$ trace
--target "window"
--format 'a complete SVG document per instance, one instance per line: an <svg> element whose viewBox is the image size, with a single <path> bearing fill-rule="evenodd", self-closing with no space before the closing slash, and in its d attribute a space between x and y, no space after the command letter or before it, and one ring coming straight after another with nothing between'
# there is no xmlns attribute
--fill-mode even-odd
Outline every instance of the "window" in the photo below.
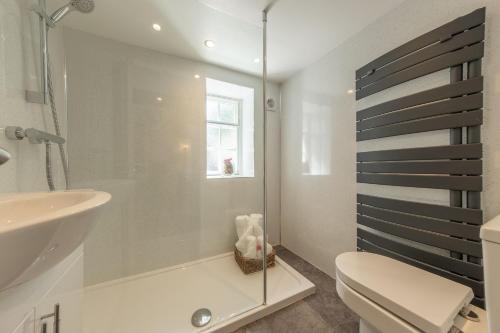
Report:
<svg viewBox="0 0 500 333"><path fill-rule="evenodd" d="M239 85L210 78L206 78L206 146L207 162L206 170L208 178L235 177L254 177L254 97L254 88Z"/></svg>
<svg viewBox="0 0 500 333"><path fill-rule="evenodd" d="M241 113L242 107L242 101L238 99L223 96L207 95L206 106L207 130L207 176L230 176L239 174L242 147L242 124L241 126L242 117Z"/></svg>

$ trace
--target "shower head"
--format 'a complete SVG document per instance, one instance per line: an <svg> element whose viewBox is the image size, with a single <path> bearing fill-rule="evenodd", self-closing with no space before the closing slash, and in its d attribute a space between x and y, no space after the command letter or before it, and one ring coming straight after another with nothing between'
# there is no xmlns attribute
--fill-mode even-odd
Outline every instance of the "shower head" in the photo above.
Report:
<svg viewBox="0 0 500 333"><path fill-rule="evenodd" d="M69 3L61 7L54 12L49 18L49 25L54 26L58 22L65 16L70 12L76 10L82 13L89 13L93 11L95 7L94 0L71 0Z"/></svg>

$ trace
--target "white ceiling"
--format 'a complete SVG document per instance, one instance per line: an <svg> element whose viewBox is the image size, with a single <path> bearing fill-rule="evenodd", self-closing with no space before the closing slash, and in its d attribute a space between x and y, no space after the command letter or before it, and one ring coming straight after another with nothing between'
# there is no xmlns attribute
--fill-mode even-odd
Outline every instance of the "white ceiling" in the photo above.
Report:
<svg viewBox="0 0 500 333"><path fill-rule="evenodd" d="M261 64L254 63L254 58L261 58L262 47L261 14L262 9L274 2L268 16L268 66L270 78L275 81L283 81L297 71L318 60L353 35L404 1L399 0L206 0L96 0L96 9L90 14L72 13L61 22L66 26L124 42L191 59L203 61L258 75L261 70ZM53 10L68 0L49 0L49 8ZM216 48L207 49L202 43L208 39L216 40ZM154 32L151 27L152 23L159 23L163 28L161 32Z"/></svg>

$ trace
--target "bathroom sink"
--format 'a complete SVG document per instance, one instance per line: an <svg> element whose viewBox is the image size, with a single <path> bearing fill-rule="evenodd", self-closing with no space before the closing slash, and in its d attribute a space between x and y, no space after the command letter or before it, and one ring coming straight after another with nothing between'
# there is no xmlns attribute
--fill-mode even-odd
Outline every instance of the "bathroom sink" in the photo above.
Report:
<svg viewBox="0 0 500 333"><path fill-rule="evenodd" d="M24 193L0 196L0 291L27 281L37 276L58 263L74 251L83 241L95 222L101 207L111 199L111 194L90 190L83 190L79 191L54 192L46 193Z"/></svg>

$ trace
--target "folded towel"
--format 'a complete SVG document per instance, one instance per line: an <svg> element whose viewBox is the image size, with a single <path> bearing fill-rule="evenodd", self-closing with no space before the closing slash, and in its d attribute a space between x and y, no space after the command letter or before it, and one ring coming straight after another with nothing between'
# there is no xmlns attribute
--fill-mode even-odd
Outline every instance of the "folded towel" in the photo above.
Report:
<svg viewBox="0 0 500 333"><path fill-rule="evenodd" d="M252 219L256 220L257 221L259 226L262 228L263 228L263 215L261 214L250 214L249 218Z"/></svg>
<svg viewBox="0 0 500 333"><path fill-rule="evenodd" d="M247 215L237 216L235 220L235 224L238 237L238 240L235 247L241 252L244 257L255 259L259 259L263 257L263 218L262 214L252 214L249 216ZM268 254L272 251L272 246L266 242L266 250Z"/></svg>
<svg viewBox="0 0 500 333"><path fill-rule="evenodd" d="M256 248L257 252L257 259L259 259L263 258L263 236L260 236L258 237L257 238ZM266 252L267 254L271 253L273 249L271 245L270 244L266 242Z"/></svg>
<svg viewBox="0 0 500 333"><path fill-rule="evenodd" d="M255 217L250 217L249 220L248 224L248 228L253 230L253 232L252 234L257 237L263 235L263 229L261 225L259 223L259 219Z"/></svg>
<svg viewBox="0 0 500 333"><path fill-rule="evenodd" d="M249 236L256 237L262 234L262 229L258 226L257 222L252 220L248 220L247 222L246 229L242 232L240 237L236 244L237 249L243 254L249 251Z"/></svg>
<svg viewBox="0 0 500 333"><path fill-rule="evenodd" d="M248 236L247 239L248 239L247 246L247 251L242 255L247 258L251 258L253 259L257 258L257 238L254 236Z"/></svg>
<svg viewBox="0 0 500 333"><path fill-rule="evenodd" d="M251 236L255 237L253 235L253 229L249 228L247 228L247 229L239 239L236 244L236 247L242 254L247 252L248 251L248 247L249 237Z"/></svg>
<svg viewBox="0 0 500 333"><path fill-rule="evenodd" d="M243 215L241 216L237 216L235 220L235 224L238 238L239 240L241 238L247 229L249 220L250 219L248 215Z"/></svg>

